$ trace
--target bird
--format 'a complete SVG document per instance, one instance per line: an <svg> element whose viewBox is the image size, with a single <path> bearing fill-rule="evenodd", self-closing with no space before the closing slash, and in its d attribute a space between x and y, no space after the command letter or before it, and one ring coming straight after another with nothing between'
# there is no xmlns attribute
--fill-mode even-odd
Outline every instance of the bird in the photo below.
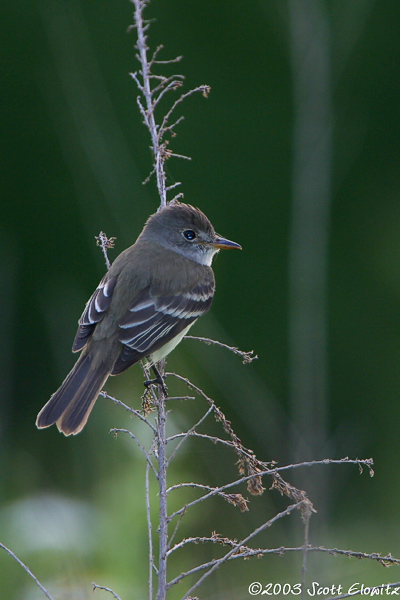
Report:
<svg viewBox="0 0 400 600"><path fill-rule="evenodd" d="M220 249L241 249L241 245L217 235L210 221L200 209L185 203L175 202L166 205L150 216L135 243L120 254L111 265L87 303L79 321L72 351L81 353L74 366L59 388L37 415L36 426L40 429L56 424L59 431L66 436L78 434L85 425L97 398L109 376L119 374L144 358L156 369L156 365L174 349L198 318L210 310L215 290L215 277L211 266L213 258Z"/></svg>

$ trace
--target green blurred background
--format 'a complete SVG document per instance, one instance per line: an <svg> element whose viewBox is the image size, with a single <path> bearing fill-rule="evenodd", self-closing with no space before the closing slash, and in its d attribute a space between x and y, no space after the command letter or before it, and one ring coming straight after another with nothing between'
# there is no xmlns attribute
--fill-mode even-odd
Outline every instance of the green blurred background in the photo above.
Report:
<svg viewBox="0 0 400 600"><path fill-rule="evenodd" d="M399 528L400 314L400 57L398 0L226 0L195 2L153 0L146 16L157 18L151 25L150 45L165 44L164 59L184 54L184 62L173 69L186 75L185 89L207 83L213 89L209 98L191 97L182 108L185 118L172 145L176 152L192 156L192 162L174 159L166 163L170 182L182 181L185 200L204 210L220 233L242 244L243 253L222 253L215 262L217 293L212 312L192 330L256 352L260 358L248 367L222 350L187 340L170 357L168 367L196 381L225 412L242 441L262 459L284 463L323 458L374 457L376 474L372 480L353 466L327 466L287 473L288 480L306 490L319 512L312 518L310 540L313 544L400 556ZM142 185L151 168L148 134L138 114L135 85L128 73L136 69L131 3L82 0L22 0L1 3L2 75L2 127L1 284L0 541L15 550L56 598L89 599L92 581L113 588L123 599L146 597L147 563L143 457L130 440L108 434L110 427L130 427L148 443L148 434L120 409L100 398L85 430L78 438L66 439L53 429L38 432L34 425L36 414L65 376L75 359L70 350L81 309L106 269L94 239L101 229L118 240L110 258L132 243L158 202L154 184ZM286 556L226 564L198 592L201 598L248 598L251 581L293 583L300 580L301 555ZM213 530L238 539L288 505L274 490L250 501L250 512L243 514L220 499L186 515L181 535L210 535ZM183 448L171 471L171 482L195 480L215 486L235 477L235 457L218 447L190 442ZM309 558L308 579L325 585L378 584L400 580L399 568L315 554ZM0 590L7 600L43 597L28 577L4 551L0 555ZM300 515L290 516L253 542L266 547L302 544ZM142 374L137 366L107 383L107 391L138 408L142 391ZM171 432L191 425L204 407L198 400L174 404L170 418ZM218 548L196 547L176 556L170 575L218 555ZM171 509L195 495L171 497ZM186 390L171 381L169 391L180 395ZM181 598L187 588L182 583L170 596ZM219 427L210 421L206 431L216 434Z"/></svg>

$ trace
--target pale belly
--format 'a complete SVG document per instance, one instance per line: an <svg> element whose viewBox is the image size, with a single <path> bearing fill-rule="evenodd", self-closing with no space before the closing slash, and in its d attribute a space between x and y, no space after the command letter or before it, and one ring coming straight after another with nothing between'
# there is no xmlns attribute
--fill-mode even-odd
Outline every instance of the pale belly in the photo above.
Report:
<svg viewBox="0 0 400 600"><path fill-rule="evenodd" d="M148 358L150 364L154 364L160 361L168 355L179 343L182 339L187 333L195 321L194 321L173 339L158 350L151 354Z"/></svg>

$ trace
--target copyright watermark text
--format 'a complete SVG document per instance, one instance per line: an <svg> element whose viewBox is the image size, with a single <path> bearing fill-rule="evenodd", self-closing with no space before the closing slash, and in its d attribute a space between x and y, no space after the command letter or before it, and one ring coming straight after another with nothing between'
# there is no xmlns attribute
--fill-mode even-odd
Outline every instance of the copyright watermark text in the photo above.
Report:
<svg viewBox="0 0 400 600"><path fill-rule="evenodd" d="M325 586L317 582L313 582L304 590L309 597L328 597L345 594L367 596L400 596L400 587L389 584L384 584L376 586L367 586L361 583L356 582L346 587L340 584ZM300 596L302 591L300 583L291 584L287 583L271 583L263 584L257 581L253 581L248 587L248 591L251 596L265 595L268 596Z"/></svg>

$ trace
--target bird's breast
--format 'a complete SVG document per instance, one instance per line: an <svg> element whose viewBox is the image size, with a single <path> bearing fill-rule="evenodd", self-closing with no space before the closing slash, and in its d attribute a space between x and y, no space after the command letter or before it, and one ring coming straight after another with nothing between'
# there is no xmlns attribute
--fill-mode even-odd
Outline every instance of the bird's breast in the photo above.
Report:
<svg viewBox="0 0 400 600"><path fill-rule="evenodd" d="M153 353L148 356L150 364L154 364L160 361L164 358L179 344L182 339L187 333L191 327L196 321L193 321L182 331L176 336L159 349Z"/></svg>

